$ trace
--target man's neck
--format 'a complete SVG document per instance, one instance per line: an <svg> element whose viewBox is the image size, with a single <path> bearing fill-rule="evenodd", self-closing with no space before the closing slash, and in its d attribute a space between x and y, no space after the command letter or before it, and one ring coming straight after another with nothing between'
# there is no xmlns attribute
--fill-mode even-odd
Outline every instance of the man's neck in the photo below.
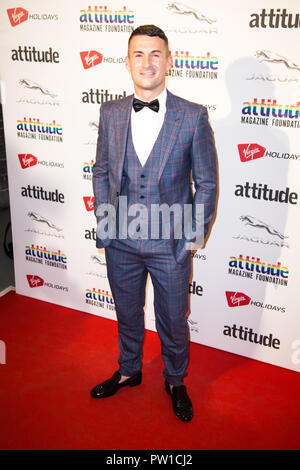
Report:
<svg viewBox="0 0 300 470"><path fill-rule="evenodd" d="M137 97L143 101L147 102L147 103L152 101L155 99L164 91L165 87L161 89L153 91L154 90L150 90L136 89L135 87L135 93Z"/></svg>

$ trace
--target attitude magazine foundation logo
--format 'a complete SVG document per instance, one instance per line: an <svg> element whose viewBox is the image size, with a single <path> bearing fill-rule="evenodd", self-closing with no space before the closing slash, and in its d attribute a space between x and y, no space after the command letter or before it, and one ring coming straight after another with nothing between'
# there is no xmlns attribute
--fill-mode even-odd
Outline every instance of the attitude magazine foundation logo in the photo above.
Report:
<svg viewBox="0 0 300 470"><path fill-rule="evenodd" d="M107 5L89 6L87 8L80 10L79 20L80 24L80 32L100 32L119 33L123 32L130 33L134 30L135 15L134 11L129 9L125 6L118 9L113 9Z"/></svg>
<svg viewBox="0 0 300 470"><path fill-rule="evenodd" d="M282 264L279 260L277 263L267 263L263 261L258 257L243 256L241 253L239 257L231 256L228 263L228 274L262 282L266 282L282 286L288 286L289 271L288 267L282 266Z"/></svg>
<svg viewBox="0 0 300 470"><path fill-rule="evenodd" d="M218 77L219 59L210 52L209 51L204 55L197 55L199 56L190 55L190 51L185 51L175 50L174 54L170 50L170 55L173 59L173 67L167 73L167 75L172 77L189 78L217 79Z"/></svg>
<svg viewBox="0 0 300 470"><path fill-rule="evenodd" d="M24 117L23 120L19 119L18 118L16 127L17 129L17 136L21 138L48 141L60 143L64 142L63 141L63 129L61 124L56 122L55 118L50 122L43 122L38 118L28 117Z"/></svg>
<svg viewBox="0 0 300 470"><path fill-rule="evenodd" d="M112 295L109 291L105 289L87 288L85 294L85 300L86 304L104 309L105 308L109 310L115 311L114 301Z"/></svg>
<svg viewBox="0 0 300 470"><path fill-rule="evenodd" d="M91 162L84 162L83 165L82 172L82 176L84 180L88 180L90 181L92 180L93 172L94 160L91 160Z"/></svg>
<svg viewBox="0 0 300 470"><path fill-rule="evenodd" d="M60 249L56 250L48 249L44 246L36 245L33 244L25 246L25 260L31 262L38 263L36 264L44 265L65 270L67 269L67 257Z"/></svg>
<svg viewBox="0 0 300 470"><path fill-rule="evenodd" d="M14 27L19 25L26 21L57 21L59 18L58 14L46 13L45 12L41 13L36 13L38 12L31 13L27 10L21 7L11 8L7 9L7 13L11 26Z"/></svg>
<svg viewBox="0 0 300 470"><path fill-rule="evenodd" d="M244 101L241 111L242 112L241 123L246 124L269 126L278 127L283 127L295 129L299 129L300 127L299 119L300 107L300 101L298 101L294 104L282 104L277 102L277 99L267 99L263 98L260 100L254 97L253 101Z"/></svg>

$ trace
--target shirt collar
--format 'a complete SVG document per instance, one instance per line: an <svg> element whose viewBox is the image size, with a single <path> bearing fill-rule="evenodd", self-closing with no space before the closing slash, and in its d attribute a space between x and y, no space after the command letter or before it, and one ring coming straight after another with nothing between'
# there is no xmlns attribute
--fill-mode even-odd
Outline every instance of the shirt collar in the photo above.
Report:
<svg viewBox="0 0 300 470"><path fill-rule="evenodd" d="M166 110L167 92L166 88L164 88L164 90L155 98L153 99L158 99L159 103L159 113L161 113L165 114ZM135 93L135 98L140 99L138 100L144 101L136 94Z"/></svg>

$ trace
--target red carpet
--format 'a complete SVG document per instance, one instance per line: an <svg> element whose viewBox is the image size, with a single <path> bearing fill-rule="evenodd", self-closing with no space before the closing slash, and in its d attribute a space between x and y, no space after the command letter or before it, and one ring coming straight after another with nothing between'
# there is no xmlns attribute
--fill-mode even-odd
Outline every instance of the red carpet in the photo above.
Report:
<svg viewBox="0 0 300 470"><path fill-rule="evenodd" d="M138 387L121 389L115 396L101 400L92 400L88 392L96 384L110 376L117 369L117 322L10 293L0 298L0 339L6 343L6 364L0 364L1 387L0 396L0 449L112 449L117 450L144 449L167 450L204 449L300 449L299 423L300 411L300 374L295 372L192 343L190 350L189 374L185 381L194 405L195 417L191 423L182 423L173 415L170 399L164 391L162 372L163 366L160 356L160 344L156 333L147 331L144 348L143 383Z"/></svg>

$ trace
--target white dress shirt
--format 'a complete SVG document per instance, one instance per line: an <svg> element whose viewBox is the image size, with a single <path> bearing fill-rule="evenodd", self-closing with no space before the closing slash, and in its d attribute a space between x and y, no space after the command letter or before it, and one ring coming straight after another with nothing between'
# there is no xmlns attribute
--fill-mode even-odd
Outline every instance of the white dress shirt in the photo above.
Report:
<svg viewBox="0 0 300 470"><path fill-rule="evenodd" d="M164 121L166 110L166 105L167 93L165 88L162 93L156 98L159 102L159 111L157 112L145 107L137 113L132 107L131 118L131 129L134 148L142 166L144 166L156 141ZM136 94L135 98L141 99Z"/></svg>

